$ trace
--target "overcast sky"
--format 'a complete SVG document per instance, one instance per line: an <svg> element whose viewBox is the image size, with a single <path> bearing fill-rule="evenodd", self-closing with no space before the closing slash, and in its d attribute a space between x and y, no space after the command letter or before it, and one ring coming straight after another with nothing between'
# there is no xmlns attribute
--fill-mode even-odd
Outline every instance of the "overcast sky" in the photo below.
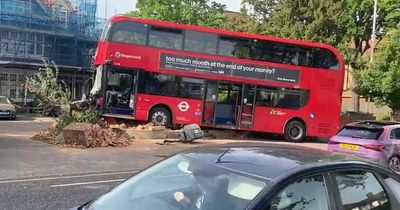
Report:
<svg viewBox="0 0 400 210"><path fill-rule="evenodd" d="M98 16L103 18L107 16L107 18L116 14L122 14L131 11L135 8L136 2L136 0L98 0ZM221 3L226 5L228 10L235 11L239 11L240 9L240 4L241 0L215 0L216 2ZM107 13L105 9L107 3Z"/></svg>

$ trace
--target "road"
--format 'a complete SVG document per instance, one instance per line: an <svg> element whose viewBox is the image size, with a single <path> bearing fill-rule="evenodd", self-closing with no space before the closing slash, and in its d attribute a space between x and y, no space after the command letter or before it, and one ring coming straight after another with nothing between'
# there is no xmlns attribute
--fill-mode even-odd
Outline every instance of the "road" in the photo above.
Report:
<svg viewBox="0 0 400 210"><path fill-rule="evenodd" d="M97 197L119 182L136 173L142 169L170 155L193 146L185 144L159 145L155 141L135 140L131 146L120 148L75 149L62 147L31 140L30 137L36 132L51 125L51 122L26 120L28 121L0 121L0 209L27 209L31 210L40 209L67 209L89 201ZM305 143L301 146L306 146L323 149L326 145L315 143ZM212 143L226 143L232 140L224 140L222 141L212 141ZM205 143L201 140L199 146Z"/></svg>

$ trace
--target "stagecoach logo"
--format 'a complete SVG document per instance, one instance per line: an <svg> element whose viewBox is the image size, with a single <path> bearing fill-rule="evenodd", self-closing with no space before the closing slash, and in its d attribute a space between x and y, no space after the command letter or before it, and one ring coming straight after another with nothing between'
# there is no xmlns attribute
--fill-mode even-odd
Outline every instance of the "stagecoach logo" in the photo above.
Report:
<svg viewBox="0 0 400 210"><path fill-rule="evenodd" d="M189 110L190 106L189 105L186 101L183 101L179 103L178 106L179 110L183 112L187 112L185 111Z"/></svg>
<svg viewBox="0 0 400 210"><path fill-rule="evenodd" d="M273 110L270 111L270 114L273 115L277 115L280 116L288 114L284 112L278 110L278 111L273 109Z"/></svg>
<svg viewBox="0 0 400 210"><path fill-rule="evenodd" d="M143 58L140 56L129 55L118 52L116 52L115 55L116 58L124 58L131 59L135 59L139 60Z"/></svg>

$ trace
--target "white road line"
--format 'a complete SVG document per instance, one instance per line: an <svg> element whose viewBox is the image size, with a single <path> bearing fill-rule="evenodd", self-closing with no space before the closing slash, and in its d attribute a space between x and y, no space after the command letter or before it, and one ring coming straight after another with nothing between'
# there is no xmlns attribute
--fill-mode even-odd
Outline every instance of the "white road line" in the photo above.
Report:
<svg viewBox="0 0 400 210"><path fill-rule="evenodd" d="M31 137L35 134L0 134L0 137Z"/></svg>
<svg viewBox="0 0 400 210"><path fill-rule="evenodd" d="M99 184L103 183L118 182L124 181L126 179L117 179L113 180L109 180L97 181L88 182L72 183L56 185L52 185L49 187L53 188L60 187L77 186L84 185Z"/></svg>
<svg viewBox="0 0 400 210"><path fill-rule="evenodd" d="M0 181L0 184L19 183L22 182L43 181L52 180L65 179L80 178L91 177L102 176L113 175L132 174L132 175L138 172L138 170L135 171L118 172L100 173L94 174L78 175L64 176L52 177L34 178L23 179L9 180Z"/></svg>

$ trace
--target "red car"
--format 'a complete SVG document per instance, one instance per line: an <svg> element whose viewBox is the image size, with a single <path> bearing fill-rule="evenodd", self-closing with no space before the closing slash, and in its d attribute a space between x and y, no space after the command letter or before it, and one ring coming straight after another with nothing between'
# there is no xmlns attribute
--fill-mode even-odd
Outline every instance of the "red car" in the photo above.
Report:
<svg viewBox="0 0 400 210"><path fill-rule="evenodd" d="M396 122L363 121L347 124L334 136L329 140L328 151L349 153L375 160L380 163L387 164L393 170L400 172L400 123Z"/></svg>

